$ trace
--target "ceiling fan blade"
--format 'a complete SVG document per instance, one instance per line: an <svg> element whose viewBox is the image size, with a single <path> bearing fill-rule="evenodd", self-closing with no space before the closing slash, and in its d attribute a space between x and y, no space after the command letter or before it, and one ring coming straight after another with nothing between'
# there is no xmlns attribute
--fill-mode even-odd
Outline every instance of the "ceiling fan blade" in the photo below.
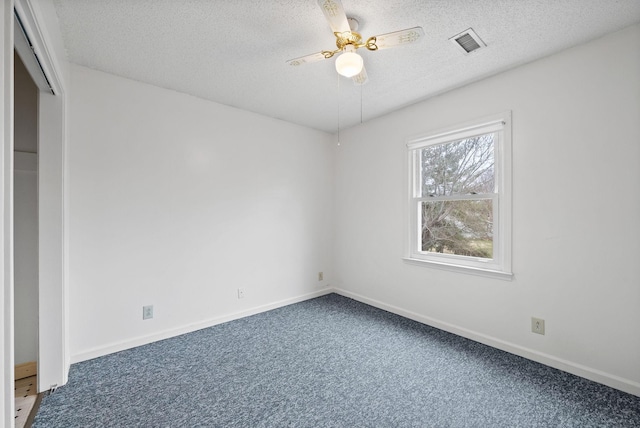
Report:
<svg viewBox="0 0 640 428"><path fill-rule="evenodd" d="M340 33L350 31L350 27L342 4L340 0L318 0L317 2L329 23L331 28L334 33Z"/></svg>
<svg viewBox="0 0 640 428"><path fill-rule="evenodd" d="M368 78L365 67L363 65L362 71L358 74L352 78L354 85L359 86L364 84L368 82Z"/></svg>
<svg viewBox="0 0 640 428"><path fill-rule="evenodd" d="M298 66L307 63L311 63L320 61L329 58L322 52L312 54L297 58L292 59L285 62L288 64L294 66Z"/></svg>
<svg viewBox="0 0 640 428"><path fill-rule="evenodd" d="M419 41L424 35L423 27L415 27L407 29L375 36L369 39L379 49L385 49L406 44L410 44ZM368 45L367 49L371 49ZM369 40L366 44L369 45ZM375 41L371 40L375 38Z"/></svg>

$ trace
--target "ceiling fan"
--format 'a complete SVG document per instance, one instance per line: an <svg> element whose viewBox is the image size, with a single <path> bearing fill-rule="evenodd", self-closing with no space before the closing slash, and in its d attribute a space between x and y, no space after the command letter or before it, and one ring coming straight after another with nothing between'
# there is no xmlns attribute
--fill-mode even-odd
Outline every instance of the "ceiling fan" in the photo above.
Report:
<svg viewBox="0 0 640 428"><path fill-rule="evenodd" d="M356 31L358 23L355 19L347 18L341 0L317 0L318 4L321 8L336 38L337 49L332 51L325 50L314 54L292 59L287 61L288 65L297 66L331 58L338 53L342 52L337 58L335 63L337 72L343 76L351 78L356 85L362 85L368 80L362 57L356 53L356 50L363 47L371 51L379 50L416 42L425 34L421 26L370 37L363 42L362 36Z"/></svg>

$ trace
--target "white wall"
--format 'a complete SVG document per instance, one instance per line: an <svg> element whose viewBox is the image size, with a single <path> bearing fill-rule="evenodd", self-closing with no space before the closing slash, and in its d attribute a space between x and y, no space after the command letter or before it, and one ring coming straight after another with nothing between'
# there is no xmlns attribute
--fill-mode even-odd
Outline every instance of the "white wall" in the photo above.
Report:
<svg viewBox="0 0 640 428"><path fill-rule="evenodd" d="M14 255L15 269L14 273L15 353L15 364L37 361L38 331L37 327L38 315L38 248L37 183L37 155L33 153L16 152L14 160Z"/></svg>
<svg viewBox="0 0 640 428"><path fill-rule="evenodd" d="M14 132L14 151L32 153L36 153L38 141L37 135L38 127L38 89L17 53L14 56L14 119L15 123Z"/></svg>
<svg viewBox="0 0 640 428"><path fill-rule="evenodd" d="M38 319L38 201L37 153L38 90L18 56L14 55L15 70L14 75L14 207L14 266L15 364L37 361L38 339L37 323Z"/></svg>
<svg viewBox="0 0 640 428"><path fill-rule="evenodd" d="M343 293L502 348L640 395L640 222L640 26L636 26L450 92L343 132L336 152L335 277L333 282ZM513 281L498 280L403 263L406 208L406 139L416 135L507 110L513 111ZM531 316L546 319L546 336L529 333Z"/></svg>
<svg viewBox="0 0 640 428"><path fill-rule="evenodd" d="M69 111L70 279L70 351L74 362L214 323L326 290L317 280L318 271L324 271L326 285L331 278L331 219L333 195L332 145L330 135L178 93L72 65ZM154 305L154 319L142 321L142 305ZM246 298L237 299L238 287L246 288Z"/></svg>

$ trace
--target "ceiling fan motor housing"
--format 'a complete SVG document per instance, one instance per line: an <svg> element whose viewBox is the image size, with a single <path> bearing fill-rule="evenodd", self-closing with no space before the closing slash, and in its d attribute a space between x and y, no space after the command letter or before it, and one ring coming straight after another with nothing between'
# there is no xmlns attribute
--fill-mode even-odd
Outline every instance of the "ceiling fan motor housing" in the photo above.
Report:
<svg viewBox="0 0 640 428"><path fill-rule="evenodd" d="M342 33L336 32L334 34L336 37L336 45L339 50L343 50L346 45L352 45L356 46L360 45L362 40L362 36L358 33L354 31L347 31Z"/></svg>

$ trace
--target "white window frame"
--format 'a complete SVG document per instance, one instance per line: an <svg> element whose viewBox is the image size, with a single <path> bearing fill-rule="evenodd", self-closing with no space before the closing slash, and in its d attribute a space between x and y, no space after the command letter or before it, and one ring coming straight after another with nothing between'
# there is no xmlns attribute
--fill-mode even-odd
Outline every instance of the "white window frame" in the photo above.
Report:
<svg viewBox="0 0 640 428"><path fill-rule="evenodd" d="M404 258L406 262L449 270L503 279L512 279L511 267L511 111L501 113L472 121L457 126L439 130L418 136L407 141L408 190L407 233L406 253ZM420 156L420 148L452 142L494 132L496 136L494 143L494 174L496 191L486 197L493 200L494 224L494 253L491 259L421 251L421 222L420 205L426 199L420 196L416 190L421 185ZM451 200L478 199L474 196L461 195L445 199Z"/></svg>

